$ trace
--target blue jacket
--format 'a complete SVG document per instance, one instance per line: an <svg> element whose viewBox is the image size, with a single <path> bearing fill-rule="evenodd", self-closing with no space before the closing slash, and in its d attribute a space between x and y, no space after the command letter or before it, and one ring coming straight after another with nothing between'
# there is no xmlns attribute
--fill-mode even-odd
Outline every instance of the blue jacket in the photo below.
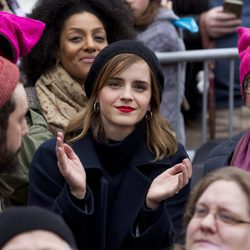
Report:
<svg viewBox="0 0 250 250"><path fill-rule="evenodd" d="M123 177L111 208L113 210L107 220L107 199L109 190L109 182L105 177L93 144L93 140L89 135L84 138L74 143L72 146L82 162L86 172L87 178L87 198L80 200L75 199L70 193L68 185L58 170L55 149L55 139L51 139L40 146L33 159L30 170L29 204L41 206L49 209L61 215L73 231L80 249L103 250L133 249L154 250L161 249L171 244L174 239L176 232L182 228L182 217L185 205L190 189L190 183L177 194L162 203L158 210L153 212L144 206L145 197L153 179L165 170L178 163L188 156L183 146L179 145L178 151L174 156L158 161L153 162L153 155L144 142L141 143L137 151L126 170ZM139 237L136 233L136 227L142 222L144 223L141 218L147 218L147 226L144 231L140 232ZM107 227L111 228L111 234L107 237Z"/></svg>

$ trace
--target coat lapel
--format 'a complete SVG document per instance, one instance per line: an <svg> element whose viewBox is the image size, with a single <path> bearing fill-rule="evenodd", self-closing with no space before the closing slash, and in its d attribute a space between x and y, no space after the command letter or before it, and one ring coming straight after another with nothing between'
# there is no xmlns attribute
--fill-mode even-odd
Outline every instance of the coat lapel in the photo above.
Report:
<svg viewBox="0 0 250 250"><path fill-rule="evenodd" d="M119 249L119 247L131 228L131 226L143 205L146 193L150 185L150 181L135 167L131 166L126 172L116 197L114 204L111 218L112 228L113 228L112 249Z"/></svg>
<svg viewBox="0 0 250 250"><path fill-rule="evenodd" d="M130 226L134 225L134 229L136 225L133 224L141 209L144 205L146 195L149 188L151 184L151 179L144 175L140 168L146 168L151 166L150 161L154 166L160 164L162 167L163 163L168 164L168 160L153 162L154 156L148 149L145 143L141 143L139 147L137 152L131 162L131 164L128 168L124 176L120 187L117 194L112 213L111 221L113 230L112 247L113 250L118 249L122 242L133 227Z"/></svg>
<svg viewBox="0 0 250 250"><path fill-rule="evenodd" d="M91 169L99 169L102 173L102 167L99 160L98 156L94 147L92 139L89 134L82 139L77 141L71 145L75 152L77 154L83 165L86 170Z"/></svg>

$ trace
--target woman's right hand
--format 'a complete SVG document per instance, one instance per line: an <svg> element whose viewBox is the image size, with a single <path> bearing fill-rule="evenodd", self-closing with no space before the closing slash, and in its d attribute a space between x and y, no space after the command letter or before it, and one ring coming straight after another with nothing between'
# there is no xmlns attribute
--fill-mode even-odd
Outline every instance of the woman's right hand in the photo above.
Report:
<svg viewBox="0 0 250 250"><path fill-rule="evenodd" d="M70 188L72 195L76 197L78 199L84 199L86 192L86 174L83 166L80 160L72 148L68 144L64 143L64 138L63 133L59 132L58 131L57 138L56 149L57 161L59 169L61 173L64 177Z"/></svg>

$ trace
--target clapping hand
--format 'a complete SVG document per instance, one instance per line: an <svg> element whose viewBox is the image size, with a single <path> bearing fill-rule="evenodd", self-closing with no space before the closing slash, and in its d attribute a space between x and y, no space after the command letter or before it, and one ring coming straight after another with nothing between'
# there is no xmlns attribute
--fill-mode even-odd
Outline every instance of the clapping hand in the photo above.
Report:
<svg viewBox="0 0 250 250"><path fill-rule="evenodd" d="M146 198L146 203L147 207L151 209L155 209L159 206L160 202L169 198L179 192L189 181L192 175L192 166L190 160L187 158L182 161L182 163L177 164L170 168L165 171L154 179L148 191Z"/></svg>
<svg viewBox="0 0 250 250"><path fill-rule="evenodd" d="M72 148L68 144L64 143L64 138L63 133L59 132L58 131L57 138L56 149L57 161L59 169L69 186L71 191L72 195L79 199L83 199L85 197L86 191L86 174L83 166L80 160Z"/></svg>

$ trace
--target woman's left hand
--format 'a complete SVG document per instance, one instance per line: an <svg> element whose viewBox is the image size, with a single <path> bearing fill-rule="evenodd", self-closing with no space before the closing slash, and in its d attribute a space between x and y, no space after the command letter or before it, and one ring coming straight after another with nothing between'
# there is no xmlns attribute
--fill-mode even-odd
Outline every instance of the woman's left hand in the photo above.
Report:
<svg viewBox="0 0 250 250"><path fill-rule="evenodd" d="M190 160L187 158L182 161L182 163L177 164L169 169L168 169L154 179L148 191L146 198L146 206L151 209L155 209L159 206L160 202L169 198L179 192L189 181L192 175L192 166Z"/></svg>

